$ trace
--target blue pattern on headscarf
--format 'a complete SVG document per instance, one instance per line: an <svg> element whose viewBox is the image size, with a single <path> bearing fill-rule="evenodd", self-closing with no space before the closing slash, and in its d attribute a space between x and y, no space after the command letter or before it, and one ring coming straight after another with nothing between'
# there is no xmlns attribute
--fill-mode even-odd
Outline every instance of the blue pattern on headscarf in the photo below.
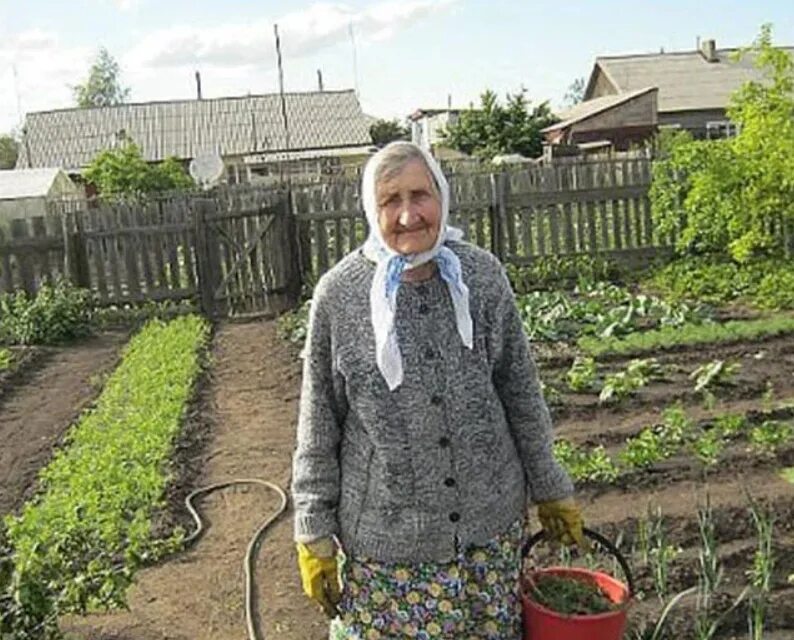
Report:
<svg viewBox="0 0 794 640"><path fill-rule="evenodd" d="M393 309L396 302L396 294L400 284L402 274L405 268L408 263L406 258L400 255L390 257L387 265L385 287L385 294Z"/></svg>

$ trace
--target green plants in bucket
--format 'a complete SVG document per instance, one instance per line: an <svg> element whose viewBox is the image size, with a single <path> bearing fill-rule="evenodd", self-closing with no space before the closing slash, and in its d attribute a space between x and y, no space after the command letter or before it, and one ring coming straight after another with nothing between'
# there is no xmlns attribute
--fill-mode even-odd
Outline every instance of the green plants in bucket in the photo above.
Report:
<svg viewBox="0 0 794 640"><path fill-rule="evenodd" d="M613 544L595 531L584 529L585 536L594 540L616 557L625 575L625 583L604 572L582 568L556 566L529 570L523 574L521 593L524 628L524 640L621 640L626 625L627 611L633 592L632 575L625 558ZM528 540L523 549L523 557L526 558L533 546L545 537L545 532L541 531Z"/></svg>

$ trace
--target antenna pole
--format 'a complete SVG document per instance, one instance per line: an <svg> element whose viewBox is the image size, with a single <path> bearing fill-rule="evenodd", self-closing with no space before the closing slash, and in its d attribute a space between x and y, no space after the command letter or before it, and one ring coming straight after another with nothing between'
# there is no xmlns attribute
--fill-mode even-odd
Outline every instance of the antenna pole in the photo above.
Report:
<svg viewBox="0 0 794 640"><path fill-rule="evenodd" d="M353 64L354 86L356 97L359 98L358 68L357 63L357 54L352 19L349 22L349 32L351 43L353 59Z"/></svg>
<svg viewBox="0 0 794 640"><path fill-rule="evenodd" d="M18 120L21 124L22 120L22 116L21 101L19 89L19 85L18 70L15 62L12 67L14 82L14 89L16 100L17 112Z"/></svg>
<svg viewBox="0 0 794 640"><path fill-rule="evenodd" d="M289 150L290 146L290 136L284 89L284 85L282 61L280 41L278 30L278 25L274 24L275 43L277 55L279 82L279 89L281 106L284 129L285 137L285 152ZM284 168L282 160L281 167L281 178L283 182Z"/></svg>

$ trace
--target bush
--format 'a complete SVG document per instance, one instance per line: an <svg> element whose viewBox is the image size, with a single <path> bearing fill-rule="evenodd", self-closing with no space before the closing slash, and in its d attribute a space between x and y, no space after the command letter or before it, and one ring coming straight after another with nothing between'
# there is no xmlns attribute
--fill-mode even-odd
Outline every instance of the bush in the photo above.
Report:
<svg viewBox="0 0 794 640"><path fill-rule="evenodd" d="M650 288L674 300L690 299L710 304L721 304L739 300L743 300L761 309L781 310L794 308L794 260L774 258L742 264L734 261L712 256L679 259L655 272L645 282Z"/></svg>
<svg viewBox="0 0 794 640"><path fill-rule="evenodd" d="M786 51L772 46L770 26L764 26L752 49L753 62L766 76L762 82L747 82L732 95L727 115L740 129L736 138L713 141L695 141L681 135L669 137L660 150L660 160L654 164L650 197L655 228L662 235L676 235L675 249L681 254L718 253L742 263L784 250L783 235L772 230L783 223L794 224L794 183L789 177L794 175L794 60Z"/></svg>
<svg viewBox="0 0 794 640"><path fill-rule="evenodd" d="M76 288L59 278L53 284L43 284L36 296L32 298L22 291L0 295L0 342L7 344L51 344L65 341L90 334L93 305L92 295L87 290Z"/></svg>

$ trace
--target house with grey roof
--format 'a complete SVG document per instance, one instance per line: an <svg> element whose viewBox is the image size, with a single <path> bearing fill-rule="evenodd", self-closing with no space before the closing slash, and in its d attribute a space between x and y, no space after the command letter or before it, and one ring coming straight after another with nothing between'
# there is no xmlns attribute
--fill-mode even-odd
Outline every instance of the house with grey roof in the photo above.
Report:
<svg viewBox="0 0 794 640"><path fill-rule="evenodd" d="M345 159L369 155L372 145L367 119L353 90L321 91L285 94L286 127L280 94L138 103L98 108L73 108L27 114L18 167L60 166L71 174L78 174L102 150L112 148L129 138L139 145L146 160L154 163L172 156L186 163L198 156L217 153L223 159L228 182L254 181L257 176L267 177L284 164L319 167L337 165Z"/></svg>
<svg viewBox="0 0 794 640"><path fill-rule="evenodd" d="M735 125L728 121L726 114L731 95L747 81L762 79L762 74L753 64L752 53L737 59L735 48L718 49L714 39L700 41L695 50L646 54L597 57L586 86L583 102L560 115L562 122L544 131L548 144L565 144L594 145L610 142L615 149L624 149L645 139L659 128L679 128L689 131L695 138L717 138L735 134ZM794 47L782 47L793 55Z"/></svg>

